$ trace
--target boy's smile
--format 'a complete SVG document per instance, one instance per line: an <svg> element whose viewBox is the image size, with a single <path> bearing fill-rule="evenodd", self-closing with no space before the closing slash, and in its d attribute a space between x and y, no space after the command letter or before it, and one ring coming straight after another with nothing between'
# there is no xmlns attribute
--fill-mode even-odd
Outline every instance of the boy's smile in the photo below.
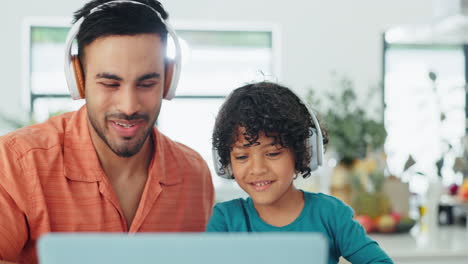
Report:
<svg viewBox="0 0 468 264"><path fill-rule="evenodd" d="M252 182L248 184L252 185L255 190L260 192L261 191L267 190L273 183L275 181L255 181L257 182Z"/></svg>

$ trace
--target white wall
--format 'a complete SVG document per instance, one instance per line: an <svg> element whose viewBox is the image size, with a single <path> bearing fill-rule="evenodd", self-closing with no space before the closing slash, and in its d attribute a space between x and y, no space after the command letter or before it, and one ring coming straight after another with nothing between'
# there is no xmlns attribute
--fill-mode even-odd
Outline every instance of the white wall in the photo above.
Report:
<svg viewBox="0 0 468 264"><path fill-rule="evenodd" d="M271 0L239 0L235 1L203 0L192 1L182 0L163 0L163 4L169 12L173 21L245 22L273 22L278 24L282 30L281 51L281 81L300 93L304 93L306 88L311 86L318 89L328 89L330 82L330 74L332 70L348 75L354 80L358 88L358 93L365 95L369 87L378 83L381 77L382 32L391 25L428 22L432 16L431 1L423 0L395 0L391 1L377 0L291 0L287 1ZM69 16L85 2L85 0L21 0L4 0L1 5L0 28L1 35L0 48L0 71L2 84L0 88L0 112L13 115L25 115L21 105L22 87L21 75L22 77L21 52L24 44L21 39L22 20L29 16Z"/></svg>

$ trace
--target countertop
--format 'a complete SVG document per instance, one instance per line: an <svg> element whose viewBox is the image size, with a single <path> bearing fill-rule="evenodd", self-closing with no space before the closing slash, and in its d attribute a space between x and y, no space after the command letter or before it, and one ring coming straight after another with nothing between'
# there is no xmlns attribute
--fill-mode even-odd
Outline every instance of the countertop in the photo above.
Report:
<svg viewBox="0 0 468 264"><path fill-rule="evenodd" d="M431 232L421 229L417 224L409 233L395 234L370 234L371 237L376 240L388 255L397 263L417 264L421 263L468 264L468 229L462 226L442 226ZM344 260L339 263L348 263Z"/></svg>

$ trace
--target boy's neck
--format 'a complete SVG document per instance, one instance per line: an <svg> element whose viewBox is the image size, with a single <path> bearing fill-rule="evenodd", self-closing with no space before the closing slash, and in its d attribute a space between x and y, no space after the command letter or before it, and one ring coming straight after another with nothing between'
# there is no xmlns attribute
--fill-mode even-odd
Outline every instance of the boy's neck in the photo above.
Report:
<svg viewBox="0 0 468 264"><path fill-rule="evenodd" d="M287 192L278 200L274 204L264 205L254 204L256 210L261 219L265 222L273 226L280 227L285 226L293 222L298 218L302 211L305 203L304 196L303 192L297 189L293 186L291 186L291 189Z"/></svg>

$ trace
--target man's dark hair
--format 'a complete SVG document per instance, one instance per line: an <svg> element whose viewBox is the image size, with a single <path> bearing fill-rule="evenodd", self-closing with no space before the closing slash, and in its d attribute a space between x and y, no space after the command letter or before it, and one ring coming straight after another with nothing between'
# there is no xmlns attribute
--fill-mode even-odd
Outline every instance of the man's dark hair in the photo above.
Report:
<svg viewBox="0 0 468 264"><path fill-rule="evenodd" d="M310 163L310 155L312 154L307 147L306 139L311 135L311 128L315 128L314 124L307 108L299 98L289 89L285 87L274 83L266 82L252 83L236 89L235 89L224 103L221 108L216 119L212 140L213 146L219 154L221 165L226 166L230 164L230 153L234 143L238 140L239 136L244 136L248 142L247 146L258 144L259 134L263 132L266 136L274 138L274 144L278 144L282 147L290 149L294 155L295 159L295 167L296 173L300 173L304 178L309 177L311 172ZM325 145L328 141L327 132L322 128L323 140ZM244 135L238 135L238 129L242 127L246 129Z"/></svg>
<svg viewBox="0 0 468 264"><path fill-rule="evenodd" d="M112 35L132 35L150 33L158 34L163 42L166 43L167 35L167 30L165 25L154 12L149 8L139 4L122 2L118 3L113 3L103 7L89 15L92 9L100 5L112 1L110 0L94 0L87 3L85 6L74 13L74 23L84 16L85 18L77 35L78 51L78 56L82 61L84 54L84 47L100 37L104 37ZM166 20L169 17L167 13L159 2L155 0L132 0L150 6L160 14L162 19Z"/></svg>

